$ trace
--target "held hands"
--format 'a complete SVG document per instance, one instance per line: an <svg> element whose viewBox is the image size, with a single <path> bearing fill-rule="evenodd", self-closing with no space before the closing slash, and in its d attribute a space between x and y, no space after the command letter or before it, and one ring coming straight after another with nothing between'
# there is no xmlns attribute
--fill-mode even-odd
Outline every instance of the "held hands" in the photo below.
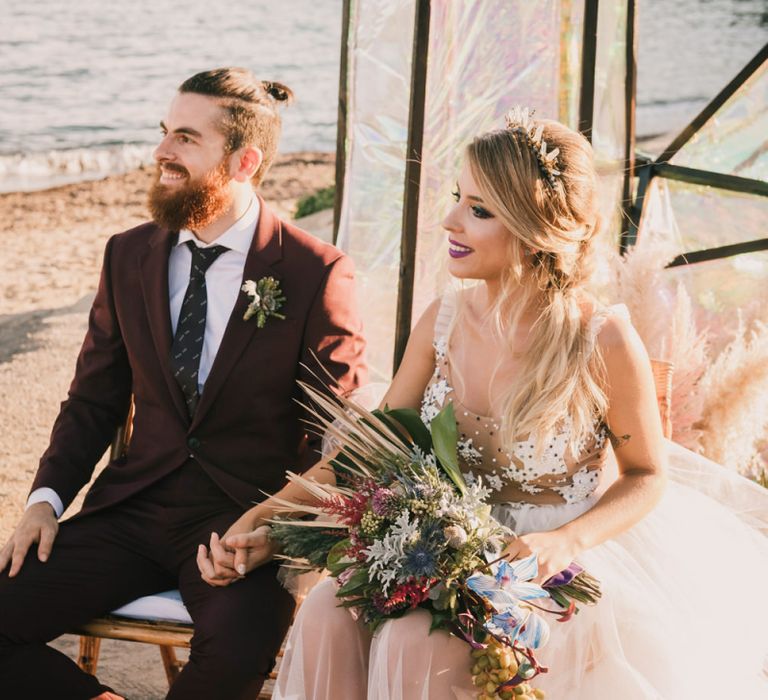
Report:
<svg viewBox="0 0 768 700"><path fill-rule="evenodd" d="M269 539L269 526L263 525L255 528L250 520L241 518L232 525L221 539L216 533L212 533L210 541L210 550L203 545L198 546L197 563L203 580L213 586L226 586L244 577L246 573L271 560L276 550L275 546Z"/></svg>
<svg viewBox="0 0 768 700"><path fill-rule="evenodd" d="M522 559L536 553L538 562L538 575L533 582L540 584L567 568L576 558L579 552L566 534L556 531L551 532L531 533L518 537L510 542L504 550L504 555L508 556L510 560Z"/></svg>
<svg viewBox="0 0 768 700"><path fill-rule="evenodd" d="M4 571L10 562L9 577L15 577L20 570L29 549L33 543L38 543L37 551L38 559L43 563L49 558L59 526L53 508L49 503L42 502L31 505L24 513L18 525L8 541L0 552L0 572Z"/></svg>

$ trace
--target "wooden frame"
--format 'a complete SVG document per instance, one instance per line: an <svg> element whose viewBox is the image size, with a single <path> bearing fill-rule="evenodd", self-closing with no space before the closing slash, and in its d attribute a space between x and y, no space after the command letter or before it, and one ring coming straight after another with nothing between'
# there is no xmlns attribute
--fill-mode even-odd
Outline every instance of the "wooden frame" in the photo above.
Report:
<svg viewBox="0 0 768 700"><path fill-rule="evenodd" d="M730 191L768 197L768 184L758 179L740 177L728 174L674 165L668 162L752 76L768 59L768 43L753 58L704 108L673 140L657 158L653 159L637 154L636 161L638 180L634 202L627 208L628 222L627 230L622 233L621 246L622 253L635 244L645 203L645 197L652 178L659 177ZM708 251L697 251L697 257L707 253L707 257L694 259L688 255L681 255L674 261L674 266L688 264L705 259L710 260L755 250L766 250L765 246L756 240L757 247L734 252L731 245Z"/></svg>
<svg viewBox="0 0 768 700"><path fill-rule="evenodd" d="M417 0L415 7L411 76L411 84L404 184L404 196L400 252L400 270L397 303L393 365L393 375L400 365L411 330L412 312L415 278L415 262L417 242L418 218L421 178L421 167L426 101L426 92L431 9L429 0Z"/></svg>

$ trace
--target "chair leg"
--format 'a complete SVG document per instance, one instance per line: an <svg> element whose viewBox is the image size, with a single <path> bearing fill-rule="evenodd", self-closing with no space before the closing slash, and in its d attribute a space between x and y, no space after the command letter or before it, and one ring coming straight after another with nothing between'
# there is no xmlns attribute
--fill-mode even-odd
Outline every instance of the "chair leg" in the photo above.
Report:
<svg viewBox="0 0 768 700"><path fill-rule="evenodd" d="M184 666L184 663L178 659L174 647L169 645L159 645L160 652L165 670L169 686L172 685Z"/></svg>
<svg viewBox="0 0 768 700"><path fill-rule="evenodd" d="M79 654L77 663L82 670L92 675L96 673L99 656L101 640L100 638L87 636L81 636Z"/></svg>

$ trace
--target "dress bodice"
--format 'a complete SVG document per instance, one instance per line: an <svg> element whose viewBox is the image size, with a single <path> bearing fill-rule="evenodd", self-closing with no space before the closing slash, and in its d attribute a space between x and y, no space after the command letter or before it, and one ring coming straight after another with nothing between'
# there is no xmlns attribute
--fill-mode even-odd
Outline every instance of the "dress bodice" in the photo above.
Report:
<svg viewBox="0 0 768 700"><path fill-rule="evenodd" d="M576 450L570 448L570 427L568 419L542 450L536 450L535 437L505 445L500 436L501 420L497 417L477 415L461 404L454 392L449 353L449 327L455 301L447 295L443 300L437 318L434 337L435 367L433 375L424 392L421 408L421 417L427 425L449 401L453 404L459 431L459 462L466 479L470 482L482 475L483 483L492 490L491 503L512 502L526 502L536 504L576 503L592 494L598 485L607 454L609 429L604 422L597 423L593 432ZM594 347L595 339L604 321L612 314L629 315L623 304L597 310L589 322L590 347Z"/></svg>

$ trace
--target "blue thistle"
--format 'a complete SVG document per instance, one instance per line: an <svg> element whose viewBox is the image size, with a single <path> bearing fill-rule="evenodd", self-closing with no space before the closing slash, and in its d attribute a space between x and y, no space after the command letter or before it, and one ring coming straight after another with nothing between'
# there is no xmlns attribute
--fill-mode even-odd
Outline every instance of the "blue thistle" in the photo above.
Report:
<svg viewBox="0 0 768 700"><path fill-rule="evenodd" d="M434 550L427 543L416 543L406 554L402 572L408 576L418 577L432 577L435 575L437 562Z"/></svg>

